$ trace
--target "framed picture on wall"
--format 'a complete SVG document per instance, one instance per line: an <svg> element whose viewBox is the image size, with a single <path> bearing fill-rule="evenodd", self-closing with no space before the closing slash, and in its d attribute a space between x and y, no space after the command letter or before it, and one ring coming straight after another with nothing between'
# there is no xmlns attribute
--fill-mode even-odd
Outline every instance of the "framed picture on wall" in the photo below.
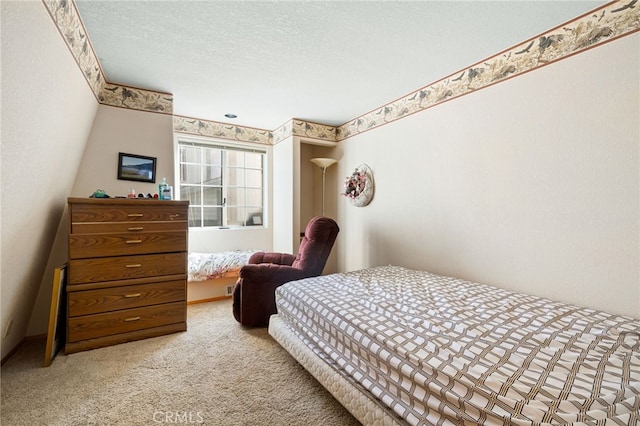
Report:
<svg viewBox="0 0 640 426"><path fill-rule="evenodd" d="M129 180L134 181L155 183L156 179L156 157L151 157L125 153L119 153L118 166L118 173L117 178L120 180Z"/></svg>

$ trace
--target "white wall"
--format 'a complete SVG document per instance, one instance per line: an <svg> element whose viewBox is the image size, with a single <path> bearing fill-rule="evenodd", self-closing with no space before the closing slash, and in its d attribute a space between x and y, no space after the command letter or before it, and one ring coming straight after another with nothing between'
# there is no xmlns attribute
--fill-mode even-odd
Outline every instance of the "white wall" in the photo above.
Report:
<svg viewBox="0 0 640 426"><path fill-rule="evenodd" d="M321 169L310 162L310 158L314 158L314 146L303 143L300 146L300 220L301 226L305 226L308 221L316 215L320 215L322 210L322 201L321 197L322 189L322 176Z"/></svg>
<svg viewBox="0 0 640 426"><path fill-rule="evenodd" d="M224 251L258 249L256 250L271 251L271 238L272 236L268 224L264 224L268 226L260 227L251 227L231 229L206 229L190 228L189 233L189 252L195 252L212 253Z"/></svg>
<svg viewBox="0 0 640 426"><path fill-rule="evenodd" d="M112 196L126 196L131 187L138 193L158 193L158 185L165 176L169 184L175 187L173 179L174 172L173 124L171 115L161 114L100 105L98 109L71 195L75 197L88 197L97 189L102 189ZM145 183L117 179L118 152L154 157L157 157L156 183Z"/></svg>
<svg viewBox="0 0 640 426"><path fill-rule="evenodd" d="M40 286L51 247L75 176L97 107L97 101L42 3L38 2L11 2L1 1L2 93L1 154L2 168L1 191L1 308L2 358L14 348L25 336L33 305ZM4 337L10 320L14 320L9 335Z"/></svg>
<svg viewBox="0 0 640 426"><path fill-rule="evenodd" d="M299 196L293 183L297 176L293 162L299 162L299 146L294 141L294 137L290 137L273 146L272 154L274 167L273 172L273 250L279 252L294 253L298 246L294 244L295 236L299 219L296 213L299 209Z"/></svg>
<svg viewBox="0 0 640 426"><path fill-rule="evenodd" d="M640 127L639 51L640 35L636 34L613 42L344 141L334 152L341 175L349 175L358 164L367 163L373 170L377 193L369 206L357 209L345 199L338 201L338 222L341 228L338 253L340 270L351 270L377 265L394 264L432 271L640 318L640 157L639 153Z"/></svg>

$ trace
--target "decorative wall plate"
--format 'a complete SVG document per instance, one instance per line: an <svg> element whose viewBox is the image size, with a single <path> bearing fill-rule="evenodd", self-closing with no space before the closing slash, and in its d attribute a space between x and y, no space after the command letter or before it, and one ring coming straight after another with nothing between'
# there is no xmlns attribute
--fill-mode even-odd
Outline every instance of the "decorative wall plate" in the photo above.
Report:
<svg viewBox="0 0 640 426"><path fill-rule="evenodd" d="M343 195L347 197L354 206L363 207L369 204L373 197L374 193L374 182L371 169L366 164L362 164L355 169L354 173L346 178L344 183L345 191Z"/></svg>

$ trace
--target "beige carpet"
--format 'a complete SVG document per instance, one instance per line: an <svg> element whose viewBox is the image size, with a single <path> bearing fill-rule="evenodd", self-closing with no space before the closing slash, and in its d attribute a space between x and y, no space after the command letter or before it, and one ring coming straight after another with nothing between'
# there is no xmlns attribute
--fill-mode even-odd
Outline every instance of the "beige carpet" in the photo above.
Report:
<svg viewBox="0 0 640 426"><path fill-rule="evenodd" d="M359 425L355 419L269 336L266 329L246 329L236 323L231 314L231 301L224 301L188 306L188 332L139 341L70 355L59 354L48 369L43 367L44 341L29 341L2 366L0 423L5 426L22 425L132 425L176 424L237 425Z"/></svg>

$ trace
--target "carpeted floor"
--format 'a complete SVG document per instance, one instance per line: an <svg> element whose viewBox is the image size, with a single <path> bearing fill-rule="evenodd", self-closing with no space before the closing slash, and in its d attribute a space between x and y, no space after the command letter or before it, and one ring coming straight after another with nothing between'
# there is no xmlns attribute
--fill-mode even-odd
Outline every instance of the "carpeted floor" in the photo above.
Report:
<svg viewBox="0 0 640 426"><path fill-rule="evenodd" d="M26 342L2 367L0 423L5 426L24 425L118 425L189 424L222 425L360 425L355 419L269 336L266 329L245 329L232 318L230 300L217 302L190 305L188 309L188 331L184 332L70 355L58 354L49 368L42 367L45 345L43 340Z"/></svg>

